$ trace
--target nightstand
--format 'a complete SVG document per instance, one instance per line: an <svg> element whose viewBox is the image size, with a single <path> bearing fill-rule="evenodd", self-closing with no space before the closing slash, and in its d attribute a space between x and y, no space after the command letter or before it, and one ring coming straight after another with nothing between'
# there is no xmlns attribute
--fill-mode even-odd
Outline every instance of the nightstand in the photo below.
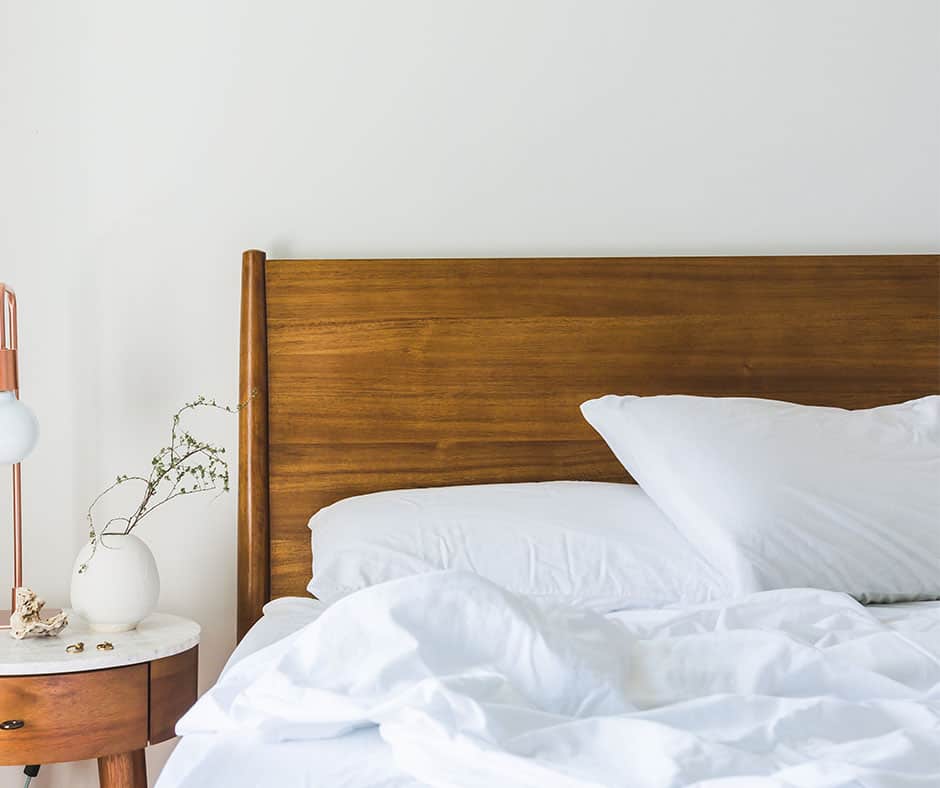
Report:
<svg viewBox="0 0 940 788"><path fill-rule="evenodd" d="M176 722L196 700L199 624L173 615L153 614L131 632L106 634L92 632L81 618L73 614L69 625L59 637L17 641L0 631L0 765L42 764L97 758L101 788L147 788L144 747L173 737ZM82 653L68 654L65 646L81 641L85 644ZM97 643L112 643L111 650L98 650Z"/></svg>

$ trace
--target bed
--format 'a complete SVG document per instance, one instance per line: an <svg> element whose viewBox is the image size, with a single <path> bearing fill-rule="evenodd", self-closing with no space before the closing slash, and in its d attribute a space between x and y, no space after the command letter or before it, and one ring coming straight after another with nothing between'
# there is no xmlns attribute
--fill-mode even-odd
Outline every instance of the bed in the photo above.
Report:
<svg viewBox="0 0 940 788"><path fill-rule="evenodd" d="M238 637L243 641L231 664L248 663L269 644L318 617L326 606L304 597L311 574L309 516L338 501L377 491L441 486L581 479L598 482L630 481L612 453L576 414L579 403L607 392L752 397L856 409L923 397L940 391L940 257L933 255L760 257L378 260L268 260L261 251L247 251L242 268L241 394L239 486ZM415 785L422 770L405 771L373 727L339 739L270 743L232 733L187 735L161 778L160 786L226 784L243 774L245 785ZM873 609L866 626L884 626L928 656L912 670L928 671L940 613L935 602ZM838 603L806 597L807 610ZM653 626L634 611L627 626ZM691 784L681 774L652 784ZM412 741L412 759L423 757ZM731 781L711 785L758 785Z"/></svg>

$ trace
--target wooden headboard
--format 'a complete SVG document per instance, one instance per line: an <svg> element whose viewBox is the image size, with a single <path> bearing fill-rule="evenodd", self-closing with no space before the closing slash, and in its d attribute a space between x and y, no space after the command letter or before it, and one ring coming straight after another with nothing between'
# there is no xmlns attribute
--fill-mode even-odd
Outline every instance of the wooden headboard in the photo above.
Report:
<svg viewBox="0 0 940 788"><path fill-rule="evenodd" d="M569 479L625 481L623 469L579 415L578 404L603 393L745 395L854 408L906 400L940 390L940 256L743 257L572 259L267 260L263 252L247 251L242 261L241 398L255 392L240 421L238 637L260 616L261 605L272 597L303 593L312 571L307 519L320 508L347 496L388 489L454 484Z"/></svg>

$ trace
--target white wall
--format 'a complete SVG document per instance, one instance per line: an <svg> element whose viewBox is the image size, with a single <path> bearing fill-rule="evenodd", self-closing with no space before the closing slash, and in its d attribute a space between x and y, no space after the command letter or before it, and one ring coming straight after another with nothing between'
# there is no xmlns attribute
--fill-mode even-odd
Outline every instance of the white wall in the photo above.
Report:
<svg viewBox="0 0 940 788"><path fill-rule="evenodd" d="M276 256L335 256L936 251L940 246L940 5L933 0L746 0L615 2L596 0L400 0L392 2L123 2L119 0L0 0L0 276L18 288L22 309L22 393L42 418L43 441L25 468L27 579L54 603L66 604L70 564L84 537L83 512L93 494L115 474L146 466L176 405L196 392L235 398L239 264L242 249L257 246ZM204 625L201 685L210 683L235 642L235 495L212 504L185 500L143 529L164 575L161 609L191 615ZM93 785L93 764L48 767L39 785ZM206 419L207 429L235 446L235 425ZM9 585L9 545L3 540L0 589ZM18 769L0 769L0 787L20 785ZM151 752L151 776L169 751L165 744Z"/></svg>

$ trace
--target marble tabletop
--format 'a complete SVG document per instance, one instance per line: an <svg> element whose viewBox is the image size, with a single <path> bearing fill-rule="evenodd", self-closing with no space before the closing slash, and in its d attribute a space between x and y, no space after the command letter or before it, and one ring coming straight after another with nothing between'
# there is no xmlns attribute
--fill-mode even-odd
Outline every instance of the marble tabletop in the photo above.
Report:
<svg viewBox="0 0 940 788"><path fill-rule="evenodd" d="M79 615L69 611L69 625L58 637L15 640L8 630L0 630L0 676L25 675L72 672L110 668L146 662L184 652L199 643L200 627L195 621L172 615L157 613L142 621L135 630L119 633L94 633ZM84 642L84 651L76 654L66 653L66 646L78 641ZM113 643L113 650L99 651L96 645L105 641Z"/></svg>

